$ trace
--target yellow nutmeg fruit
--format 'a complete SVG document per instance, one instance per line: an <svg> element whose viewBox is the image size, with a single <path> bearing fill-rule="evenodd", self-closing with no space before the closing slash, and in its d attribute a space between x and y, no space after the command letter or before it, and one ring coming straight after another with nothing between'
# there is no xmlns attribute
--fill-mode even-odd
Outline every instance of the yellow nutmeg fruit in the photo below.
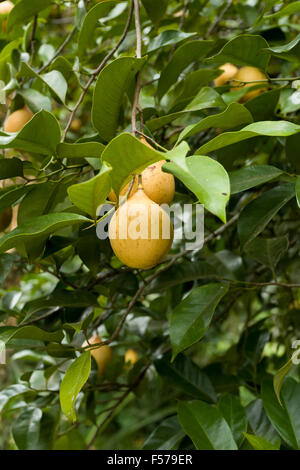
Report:
<svg viewBox="0 0 300 470"><path fill-rule="evenodd" d="M126 265L133 268L149 269L157 265L165 256L171 247L173 239L173 226L169 216L161 207L150 199L145 193L142 188L138 188L137 192L116 210L110 222L109 229L109 235L111 246L116 256Z"/></svg>
<svg viewBox="0 0 300 470"><path fill-rule="evenodd" d="M0 4L0 15L5 15L7 16L10 12L13 9L14 5L11 1L7 0L6 1L2 1ZM5 32L6 32L7 21L6 18L5 18L2 23L2 31Z"/></svg>
<svg viewBox="0 0 300 470"><path fill-rule="evenodd" d="M133 349L128 349L125 354L125 365L133 366L138 360L139 357L138 356L137 352Z"/></svg>
<svg viewBox="0 0 300 470"><path fill-rule="evenodd" d="M221 86L223 85L234 77L234 75L238 72L238 68L234 65L230 63L225 63L218 68L224 71L223 72L223 73L217 77L214 81L214 85L217 86Z"/></svg>
<svg viewBox="0 0 300 470"><path fill-rule="evenodd" d="M24 106L24 107L10 114L6 120L4 126L4 131L10 133L15 133L20 131L28 121L30 121L33 116L33 114L31 110L26 106Z"/></svg>
<svg viewBox="0 0 300 470"><path fill-rule="evenodd" d="M104 373L108 365L112 358L113 353L111 348L107 345L105 345L94 349L90 349L91 355L95 360L97 364L98 370L98 376L102 376ZM101 343L101 338L97 335L99 334L94 334L89 340L89 344L92 345ZM88 346L88 342L86 342L81 346L85 347Z"/></svg>
<svg viewBox="0 0 300 470"><path fill-rule="evenodd" d="M243 88L258 85L267 79L266 75L257 68L255 67L246 66L241 68L240 68L234 77L232 83L234 84L234 88L232 88L232 91L239 88ZM247 93L241 98L240 102L245 102L257 96L265 90L267 86L252 90ZM235 82L235 79L245 83L239 85L239 82ZM248 84L247 82L254 82ZM262 80L262 82L259 81Z"/></svg>

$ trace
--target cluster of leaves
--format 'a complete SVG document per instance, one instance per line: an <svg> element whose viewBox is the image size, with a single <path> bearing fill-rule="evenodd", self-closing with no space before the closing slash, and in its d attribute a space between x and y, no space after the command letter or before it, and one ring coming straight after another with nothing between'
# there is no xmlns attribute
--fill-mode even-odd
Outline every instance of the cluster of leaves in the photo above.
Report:
<svg viewBox="0 0 300 470"><path fill-rule="evenodd" d="M49 0L18 0L5 22L6 31L0 34L0 75L2 94L7 99L1 110L2 119L26 104L35 115L17 134L0 133L0 147L4 150L0 163L0 213L13 206L18 213L18 227L0 237L0 278L1 282L0 339L8 348L7 365L0 368L0 440L2 448L37 449L139 448L150 449L300 449L300 419L296 409L300 393L299 372L290 359L293 343L300 337L299 229L300 181L298 177L300 132L299 2L257 1L191 1L140 0L140 19L143 43L142 58L136 58L136 34L131 1ZM117 194L122 186L151 163L166 158L165 170L176 176L176 203L201 202L205 209L205 243L202 250L185 251L185 240L175 242L167 261L150 272L127 269L113 255L108 241L96 236L97 208L104 203L112 186ZM221 74L219 66L225 62L258 67L267 74L266 88L257 96L241 105L246 89L213 86L213 80ZM97 376L97 368L89 350L81 345L96 331L113 349L113 357L102 378ZM137 72L141 82L138 116L141 132L150 137L151 149L130 133ZM134 347L140 358L132 367L124 364L124 352Z"/></svg>

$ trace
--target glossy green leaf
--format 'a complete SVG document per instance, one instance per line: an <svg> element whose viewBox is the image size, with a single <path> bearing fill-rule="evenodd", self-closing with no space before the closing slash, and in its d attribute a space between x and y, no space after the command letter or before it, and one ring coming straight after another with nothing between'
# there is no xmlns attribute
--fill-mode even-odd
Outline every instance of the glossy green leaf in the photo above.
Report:
<svg viewBox="0 0 300 470"><path fill-rule="evenodd" d="M295 196L294 186L288 183L282 184L264 193L246 206L238 220L238 232L241 244L244 248L262 232L268 224L281 208Z"/></svg>
<svg viewBox="0 0 300 470"><path fill-rule="evenodd" d="M139 59L132 57L120 57L109 64L101 71L98 77L94 91L92 111L92 123L99 133L102 139L109 141L114 137L118 126L118 120L121 106L124 94L128 88L130 82L145 63L145 58Z"/></svg>
<svg viewBox="0 0 300 470"><path fill-rule="evenodd" d="M250 124L239 131L227 132L219 135L200 147L196 152L198 154L209 153L235 143L258 136L282 137L286 137L300 132L300 126L296 124L286 121L263 121Z"/></svg>
<svg viewBox="0 0 300 470"><path fill-rule="evenodd" d="M275 428L282 438L293 450L300 450L300 417L298 412L298 408L300 388L300 384L295 381L294 379L288 378L284 383L281 390L281 395L282 407L277 398L271 381L265 381L262 385L262 396L264 407L269 418Z"/></svg>
<svg viewBox="0 0 300 470"><path fill-rule="evenodd" d="M171 385L183 391L190 396L210 402L216 402L217 398L212 384L208 377L191 359L181 353L172 363L170 363L171 355L166 355L162 358L155 361L155 366L158 374L166 380Z"/></svg>
<svg viewBox="0 0 300 470"><path fill-rule="evenodd" d="M277 264L281 258L287 250L289 245L288 237L286 235L281 237L267 238L257 238L255 239L247 245L246 252L249 256L253 258L259 262L267 266L271 269L274 270Z"/></svg>
<svg viewBox="0 0 300 470"><path fill-rule="evenodd" d="M13 158L8 159L2 158L4 159L0 159L0 178L1 180L18 176L23 176L23 162L17 158L13 157Z"/></svg>
<svg viewBox="0 0 300 470"><path fill-rule="evenodd" d="M254 449L255 450L279 450L280 446L276 446L262 437L253 435L250 434L245 432L244 435L250 444Z"/></svg>
<svg viewBox="0 0 300 470"><path fill-rule="evenodd" d="M41 329L35 326L12 327L6 326L8 327L0 327L0 338L3 343L7 344L13 339L29 339L43 341L47 341L60 342L63 338L63 331L59 330L55 332L49 332Z"/></svg>
<svg viewBox="0 0 300 470"><path fill-rule="evenodd" d="M90 350L82 354L77 358L72 363L66 372L60 387L60 401L62 410L69 420L75 422L76 420L75 403L78 395L84 385L88 379L90 373L91 367L91 357Z"/></svg>
<svg viewBox="0 0 300 470"><path fill-rule="evenodd" d="M274 388L275 393L280 404L282 404L281 401L280 393L285 379L287 375L290 371L294 365L292 359L291 359L279 369L274 376L273 380Z"/></svg>
<svg viewBox="0 0 300 470"><path fill-rule="evenodd" d="M37 217L29 221L25 222L9 233L3 236L0 240L0 252L4 252L11 248L21 246L26 242L42 237L46 237L57 230L74 225L78 225L88 221L84 216L71 213L54 213Z"/></svg>
<svg viewBox="0 0 300 470"><path fill-rule="evenodd" d="M152 53L155 51L164 47L176 44L195 35L197 33L187 33L176 30L169 29L164 31L153 39L149 44L147 50L148 53Z"/></svg>
<svg viewBox="0 0 300 470"><path fill-rule="evenodd" d="M300 3L299 1L295 1L285 6L274 13L273 13L270 15L266 15L265 18L267 20L284 17L284 16L288 16L295 13L296 12L300 11Z"/></svg>
<svg viewBox="0 0 300 470"><path fill-rule="evenodd" d="M297 36L288 43L280 46L272 46L265 49L265 51L280 58L292 61L298 61L299 59L300 43L300 32Z"/></svg>
<svg viewBox="0 0 300 470"><path fill-rule="evenodd" d="M14 7L11 11L8 17L8 21L7 26L8 30L12 29L15 25L20 24L24 24L36 14L48 7L52 4L52 0L32 0L29 2L26 0L20 0Z"/></svg>
<svg viewBox="0 0 300 470"><path fill-rule="evenodd" d="M51 112L52 108L51 99L47 96L44 95L36 90L32 89L26 89L18 92L24 99L26 103L29 107L34 113L37 113L42 110L47 110L45 111Z"/></svg>
<svg viewBox="0 0 300 470"><path fill-rule="evenodd" d="M228 174L222 165L216 161L206 156L193 156L186 158L182 155L172 158L171 162L164 164L163 168L173 174L185 184L197 197L207 210L220 218L224 223L226 220L226 205L229 199L230 193L230 186Z"/></svg>
<svg viewBox="0 0 300 470"><path fill-rule="evenodd" d="M194 40L185 43L177 49L165 68L162 72L158 84L158 95L160 99L177 80L180 75L185 69L187 67L194 62L199 61L207 54L212 47L213 43L211 40Z"/></svg>
<svg viewBox="0 0 300 470"><path fill-rule="evenodd" d="M58 144L57 149L57 156L62 159L65 158L79 159L84 158L100 158L105 146L99 142L87 142L85 143L71 143L73 144L66 143L62 143Z"/></svg>
<svg viewBox="0 0 300 470"><path fill-rule="evenodd" d="M242 105L238 103L231 103L225 110L220 113L211 115L203 119L196 124L192 124L186 127L180 134L177 142L180 142L190 136L212 127L224 129L224 130L236 127L244 124L254 122L251 113Z"/></svg>
<svg viewBox="0 0 300 470"><path fill-rule="evenodd" d="M175 307L171 315L170 324L170 337L173 351L172 360L182 351L200 340L204 335L209 327L211 321L216 307L222 298L227 292L227 287L221 284L208 284L197 288Z"/></svg>
<svg viewBox="0 0 300 470"><path fill-rule="evenodd" d="M216 108L221 107L221 108L225 107L225 103L221 97L214 89L207 87L203 87L199 92L193 99L183 110L169 114L156 118L151 119L146 122L147 126L152 132L168 124L178 118L188 113L193 112L199 111L205 109Z"/></svg>
<svg viewBox="0 0 300 470"><path fill-rule="evenodd" d="M180 425L176 416L171 417L167 418L158 425L153 431L147 439L143 447L143 450L177 450L180 443L184 439L185 434Z"/></svg>
<svg viewBox="0 0 300 470"><path fill-rule="evenodd" d="M191 439L198 450L237 450L237 446L235 442L231 431L226 421L222 416L218 409L201 401L187 402L180 401L178 407L178 418L182 427L186 433Z"/></svg>
<svg viewBox="0 0 300 470"><path fill-rule="evenodd" d="M14 185L3 188L2 191L0 188L0 213L12 206L21 198L28 192L31 190L30 186L20 185Z"/></svg>
<svg viewBox="0 0 300 470"><path fill-rule="evenodd" d="M97 210L100 205L104 203L109 193L111 186L110 173L112 169L109 165L103 164L101 169L98 175L91 179L85 182L76 184L69 187L68 192L70 198L74 205L75 205L90 215L95 219L97 214Z"/></svg>
<svg viewBox="0 0 300 470"><path fill-rule="evenodd" d="M256 67L265 70L269 62L269 58L266 54L262 53L263 49L268 47L268 43L262 36L245 34L246 35L240 35L228 41L218 53L218 54L207 59L205 62L221 64L228 62L232 63L236 65L247 66L247 65Z"/></svg>
<svg viewBox="0 0 300 470"><path fill-rule="evenodd" d="M7 387L0 392L0 413L4 410L6 405L10 403L8 402L16 397L20 396L29 391L28 387L24 385L20 384L15 384Z"/></svg>
<svg viewBox="0 0 300 470"><path fill-rule="evenodd" d="M39 438L40 424L42 417L42 410L38 408L29 407L23 411L14 422L12 429L13 437L19 450L37 450L39 445Z"/></svg>
<svg viewBox="0 0 300 470"><path fill-rule="evenodd" d="M273 166L269 165L252 165L229 173L230 181L231 194L235 194L252 188L253 187L257 186L269 181L273 180L281 175L283 171Z"/></svg>
<svg viewBox="0 0 300 470"><path fill-rule="evenodd" d="M236 396L229 394L222 397L221 398L218 403L218 408L229 426L233 435L234 439L238 446L240 446L244 439L243 434L247 429L247 417L245 409L241 404L239 398Z"/></svg>
<svg viewBox="0 0 300 470"><path fill-rule="evenodd" d="M79 56L84 55L87 51L88 47L91 46L93 39L95 40L95 30L98 25L99 27L99 20L107 15L116 5L116 0L110 0L108 1L103 1L99 4L97 4L89 10L85 17L81 27L78 39L78 52Z"/></svg>
<svg viewBox="0 0 300 470"><path fill-rule="evenodd" d="M55 153L56 147L60 140L61 136L61 132L59 124L54 115L44 110L34 115L32 119L17 133L10 134L8 133L0 132L0 148L16 148L30 152L45 154Z"/></svg>

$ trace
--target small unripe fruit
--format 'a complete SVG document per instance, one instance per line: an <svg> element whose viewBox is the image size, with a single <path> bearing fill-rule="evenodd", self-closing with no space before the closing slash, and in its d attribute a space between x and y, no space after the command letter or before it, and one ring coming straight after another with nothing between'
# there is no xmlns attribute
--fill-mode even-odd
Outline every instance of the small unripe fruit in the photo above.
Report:
<svg viewBox="0 0 300 470"><path fill-rule="evenodd" d="M0 214L0 232L4 232L9 226L11 224L13 211L12 212L12 208L9 208Z"/></svg>
<svg viewBox="0 0 300 470"><path fill-rule="evenodd" d="M15 133L20 131L28 121L30 121L33 116L33 114L31 110L26 106L24 106L24 107L16 111L15 111L11 114L9 116L5 122L4 127L4 131L10 133Z"/></svg>
<svg viewBox="0 0 300 470"><path fill-rule="evenodd" d="M255 67L245 66L238 70L238 71L234 77L232 82L234 86L231 91L243 88L258 85L265 82L260 82L260 80L264 81L268 79L265 74ZM262 88L255 89L245 94L240 100L241 102L245 102L257 96L261 93L266 90L266 87L260 87ZM246 83L242 84L234 80L238 80ZM247 82L255 82L251 83L247 84Z"/></svg>
<svg viewBox="0 0 300 470"><path fill-rule="evenodd" d="M113 355L112 350L108 345L104 345L94 349L90 349L91 355L95 360L97 364L98 370L98 376L102 376L104 373L108 365L111 360ZM89 340L89 344L92 345L101 343L101 340L98 334L94 334ZM88 342L86 342L81 346L85 347L88 346Z"/></svg>
<svg viewBox="0 0 300 470"><path fill-rule="evenodd" d="M125 365L133 366L138 360L138 355L134 349L128 349L125 354Z"/></svg>
<svg viewBox="0 0 300 470"><path fill-rule="evenodd" d="M80 118L75 118L72 122L70 127L72 131L76 132L77 133L79 132L82 126L82 122Z"/></svg>
<svg viewBox="0 0 300 470"><path fill-rule="evenodd" d="M150 199L140 187L135 194L117 209L110 222L109 229L109 237L112 248L116 256L126 265L133 268L149 269L157 265L165 256L168 252L172 244L173 238L173 226L168 214L157 204Z"/></svg>
<svg viewBox="0 0 300 470"><path fill-rule="evenodd" d="M223 72L223 73L217 77L214 81L214 85L217 86L221 86L223 85L234 77L234 75L238 72L238 68L232 64L230 63L225 63L218 68L224 71Z"/></svg>

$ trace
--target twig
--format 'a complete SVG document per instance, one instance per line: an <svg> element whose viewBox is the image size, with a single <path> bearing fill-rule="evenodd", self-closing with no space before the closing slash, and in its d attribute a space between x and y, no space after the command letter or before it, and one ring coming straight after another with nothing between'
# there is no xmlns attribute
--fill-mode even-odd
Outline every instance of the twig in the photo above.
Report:
<svg viewBox="0 0 300 470"><path fill-rule="evenodd" d="M33 24L31 32L30 41L30 51L33 57L34 53L34 50L35 36L37 25L38 15L35 15L34 17Z"/></svg>
<svg viewBox="0 0 300 470"><path fill-rule="evenodd" d="M227 4L221 12L219 16L215 19L207 31L204 36L204 40L205 39L210 36L218 24L223 18L228 9L230 8L233 2L233 0L229 0Z"/></svg>
<svg viewBox="0 0 300 470"><path fill-rule="evenodd" d="M66 37L66 38L56 52L52 58L38 70L38 73L41 73L50 66L53 61L58 57L69 42L73 36L77 28L77 25L74 25L72 29Z"/></svg>
<svg viewBox="0 0 300 470"><path fill-rule="evenodd" d="M117 44L106 56L95 71L91 76L87 83L84 87L80 96L71 113L67 124L65 129L63 133L62 141L64 141L66 137L68 131L70 127L76 112L83 100L89 88L95 79L110 59L118 49L125 39L129 30L132 18L133 12L133 0L132 0L129 12L127 21L123 32Z"/></svg>
<svg viewBox="0 0 300 470"><path fill-rule="evenodd" d="M139 0L133 0L134 6L135 17L136 39L136 57L141 59L142 53L142 36L141 32L140 13L140 9ZM137 132L137 110L140 109L139 104L139 98L141 87L141 74L139 71L136 76L136 85L135 89L133 106L132 111L132 119L131 117L132 124L132 132L135 136Z"/></svg>
<svg viewBox="0 0 300 470"><path fill-rule="evenodd" d="M143 133L143 132L136 129L136 133L137 133L143 137L147 140L148 140L154 145L161 150L165 152L169 151L160 145L153 139L147 135Z"/></svg>

